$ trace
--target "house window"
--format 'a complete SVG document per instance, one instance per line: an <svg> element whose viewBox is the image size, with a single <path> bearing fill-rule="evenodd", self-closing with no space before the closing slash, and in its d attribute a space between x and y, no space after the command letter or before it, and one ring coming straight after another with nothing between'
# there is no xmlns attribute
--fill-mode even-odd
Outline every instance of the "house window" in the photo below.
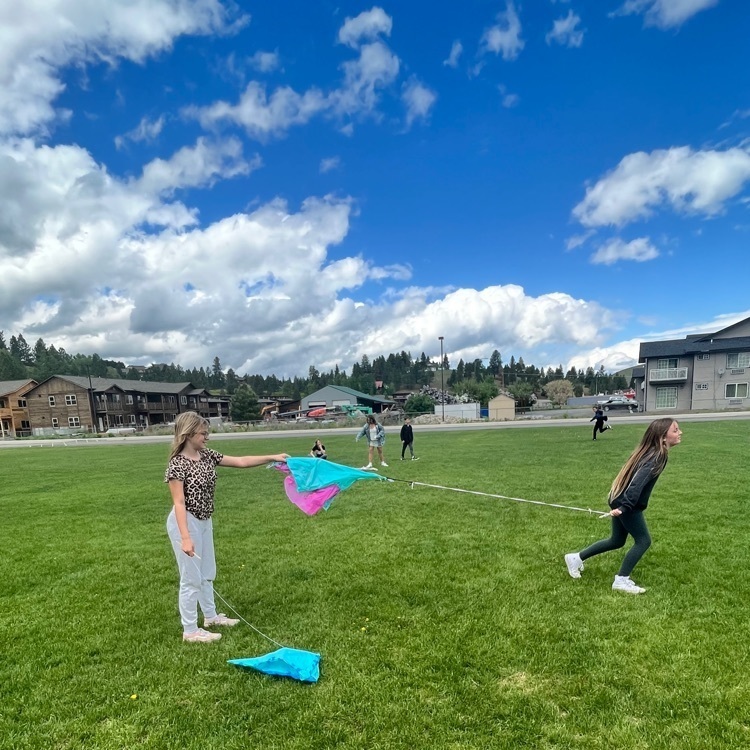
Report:
<svg viewBox="0 0 750 750"><path fill-rule="evenodd" d="M678 367L678 358L658 358L657 361L657 369L673 369Z"/></svg>
<svg viewBox="0 0 750 750"><path fill-rule="evenodd" d="M124 424L124 417L122 414L119 414L115 415L115 424L119 426L125 425Z"/></svg>
<svg viewBox="0 0 750 750"><path fill-rule="evenodd" d="M186 405L187 403L187 397L183 395L182 397L181 395L181 403L182 405Z"/></svg>
<svg viewBox="0 0 750 750"><path fill-rule="evenodd" d="M26 420L22 420L21 423L21 429L24 430L31 430L30 421Z"/></svg>
<svg viewBox="0 0 750 750"><path fill-rule="evenodd" d="M676 408L677 404L677 387L660 387L656 388L656 408Z"/></svg>
<svg viewBox="0 0 750 750"><path fill-rule="evenodd" d="M53 417L51 420L52 427L54 428L58 428L59 424L59 419Z"/></svg>
<svg viewBox="0 0 750 750"><path fill-rule="evenodd" d="M54 407L56 405L55 402L55 396L48 396L48 402L50 407Z"/></svg>
<svg viewBox="0 0 750 750"><path fill-rule="evenodd" d="M133 396L129 394L126 397L128 406L133 404Z"/></svg>
<svg viewBox="0 0 750 750"><path fill-rule="evenodd" d="M727 383L725 386L725 398L730 399L743 399L748 397L748 383Z"/></svg>
<svg viewBox="0 0 750 750"><path fill-rule="evenodd" d="M73 394L74 395L66 395L65 398L65 402L67 406L76 405L77 403L77 396Z"/></svg>
<svg viewBox="0 0 750 750"><path fill-rule="evenodd" d="M68 423L71 428L80 426L80 422L79 417L75 416L71 416L73 417L68 417Z"/></svg>
<svg viewBox="0 0 750 750"><path fill-rule="evenodd" d="M697 354L697 359L700 360L710 360L710 354L707 353Z"/></svg>
<svg viewBox="0 0 750 750"><path fill-rule="evenodd" d="M131 425L135 425L136 423L136 415L132 414L130 415L129 416L129 422Z"/></svg>
<svg viewBox="0 0 750 750"><path fill-rule="evenodd" d="M733 369L750 367L750 353L743 352L741 353L733 353L727 354L727 367Z"/></svg>
<svg viewBox="0 0 750 750"><path fill-rule="evenodd" d="M710 385L706 382L695 383L695 389L698 390L708 390Z"/></svg>
<svg viewBox="0 0 750 750"><path fill-rule="evenodd" d="M26 408L27 406L27 402L25 398L19 398L18 401L18 407L21 408Z"/></svg>

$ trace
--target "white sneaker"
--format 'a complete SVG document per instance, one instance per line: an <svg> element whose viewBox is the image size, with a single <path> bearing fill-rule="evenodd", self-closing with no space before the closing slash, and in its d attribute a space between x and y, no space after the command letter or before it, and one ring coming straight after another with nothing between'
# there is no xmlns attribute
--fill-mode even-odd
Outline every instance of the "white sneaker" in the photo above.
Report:
<svg viewBox="0 0 750 750"><path fill-rule="evenodd" d="M240 621L239 619L229 618L224 613L220 613L215 616L210 618L204 617L204 627L213 626L224 626L231 627L237 625Z"/></svg>
<svg viewBox="0 0 750 750"><path fill-rule="evenodd" d="M388 464L384 462L381 462L381 466L384 467L388 467Z"/></svg>
<svg viewBox="0 0 750 750"><path fill-rule="evenodd" d="M361 470L369 470L373 469L373 467L371 463L368 463L368 464L362 467L361 466Z"/></svg>
<svg viewBox="0 0 750 750"><path fill-rule="evenodd" d="M646 589L638 586L627 576L616 576L612 585L612 590L621 591L632 594L640 594L645 593Z"/></svg>
<svg viewBox="0 0 750 750"><path fill-rule="evenodd" d="M410 459L413 461L419 460L419 457L414 456Z"/></svg>
<svg viewBox="0 0 750 750"><path fill-rule="evenodd" d="M569 553L564 556L565 561L569 575L573 578L581 578L581 572L584 568L584 564L578 553Z"/></svg>
<svg viewBox="0 0 750 750"><path fill-rule="evenodd" d="M183 633L183 641L188 642L209 642L218 640L222 637L220 633L213 633L200 628L199 628L194 631L187 633Z"/></svg>

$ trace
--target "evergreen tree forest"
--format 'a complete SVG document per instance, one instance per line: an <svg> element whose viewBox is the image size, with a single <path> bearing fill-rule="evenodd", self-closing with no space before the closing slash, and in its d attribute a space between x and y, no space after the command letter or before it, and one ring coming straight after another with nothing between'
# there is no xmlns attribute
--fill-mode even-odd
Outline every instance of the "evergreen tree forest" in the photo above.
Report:
<svg viewBox="0 0 750 750"><path fill-rule="evenodd" d="M238 374L231 369L224 370L218 357L204 367L187 369L177 364L153 364L145 368L132 368L121 362L104 359L98 355L70 354L63 349L47 344L40 338L31 346L20 333L7 339L0 330L0 381L30 379L40 382L53 375L70 375L164 382L188 382L216 393L233 395L241 385L246 385L260 398L277 398L298 399L328 384L343 386L366 393L388 396L399 390L414 390L424 386L441 387L440 357L433 361L422 352L417 358L405 351L370 358L366 355L347 372L337 365L331 370L321 373L314 364L309 366L307 377L279 378L274 375ZM488 359L460 360L453 367L445 354L442 364L445 390L457 394L467 393L472 398L484 403L502 391L509 393L521 404L529 400L532 394L541 395L547 382L565 379L571 382L575 395L610 392L629 387L627 378L591 368L579 371L573 368L565 372L561 364L556 368L539 368L513 356L505 363L496 349Z"/></svg>

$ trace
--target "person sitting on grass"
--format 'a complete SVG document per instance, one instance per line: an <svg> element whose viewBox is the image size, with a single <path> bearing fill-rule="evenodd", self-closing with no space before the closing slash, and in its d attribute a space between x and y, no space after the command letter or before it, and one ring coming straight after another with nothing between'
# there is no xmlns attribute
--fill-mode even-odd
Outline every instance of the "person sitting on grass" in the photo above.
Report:
<svg viewBox="0 0 750 750"><path fill-rule="evenodd" d="M311 450L309 455L316 458L327 459L327 453L325 447L319 439L317 439L314 444Z"/></svg>
<svg viewBox="0 0 750 750"><path fill-rule="evenodd" d="M204 630L210 626L234 626L240 621L216 612L213 587L216 572L212 520L217 466L240 468L256 467L275 461L284 462L289 456L285 453L272 455L232 457L207 448L209 422L195 412L184 412L177 417L174 427L175 433L164 481L168 483L173 505L167 520L167 530L177 562L180 580L178 601L183 630L183 640L187 642L211 642L221 638L221 634ZM198 628L198 604L203 614L204 628Z"/></svg>

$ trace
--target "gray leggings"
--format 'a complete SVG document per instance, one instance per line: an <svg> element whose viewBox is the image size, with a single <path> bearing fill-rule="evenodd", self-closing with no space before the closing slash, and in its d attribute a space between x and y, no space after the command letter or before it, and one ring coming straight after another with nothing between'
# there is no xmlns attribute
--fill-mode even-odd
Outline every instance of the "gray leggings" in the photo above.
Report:
<svg viewBox="0 0 750 750"><path fill-rule="evenodd" d="M610 539L599 540L583 550L579 553L582 560L616 549L623 548L629 533L634 539L634 544L624 557L618 575L628 577L643 555L651 545L651 538L646 523L643 512L637 511L619 516L613 516L611 520L612 526Z"/></svg>

